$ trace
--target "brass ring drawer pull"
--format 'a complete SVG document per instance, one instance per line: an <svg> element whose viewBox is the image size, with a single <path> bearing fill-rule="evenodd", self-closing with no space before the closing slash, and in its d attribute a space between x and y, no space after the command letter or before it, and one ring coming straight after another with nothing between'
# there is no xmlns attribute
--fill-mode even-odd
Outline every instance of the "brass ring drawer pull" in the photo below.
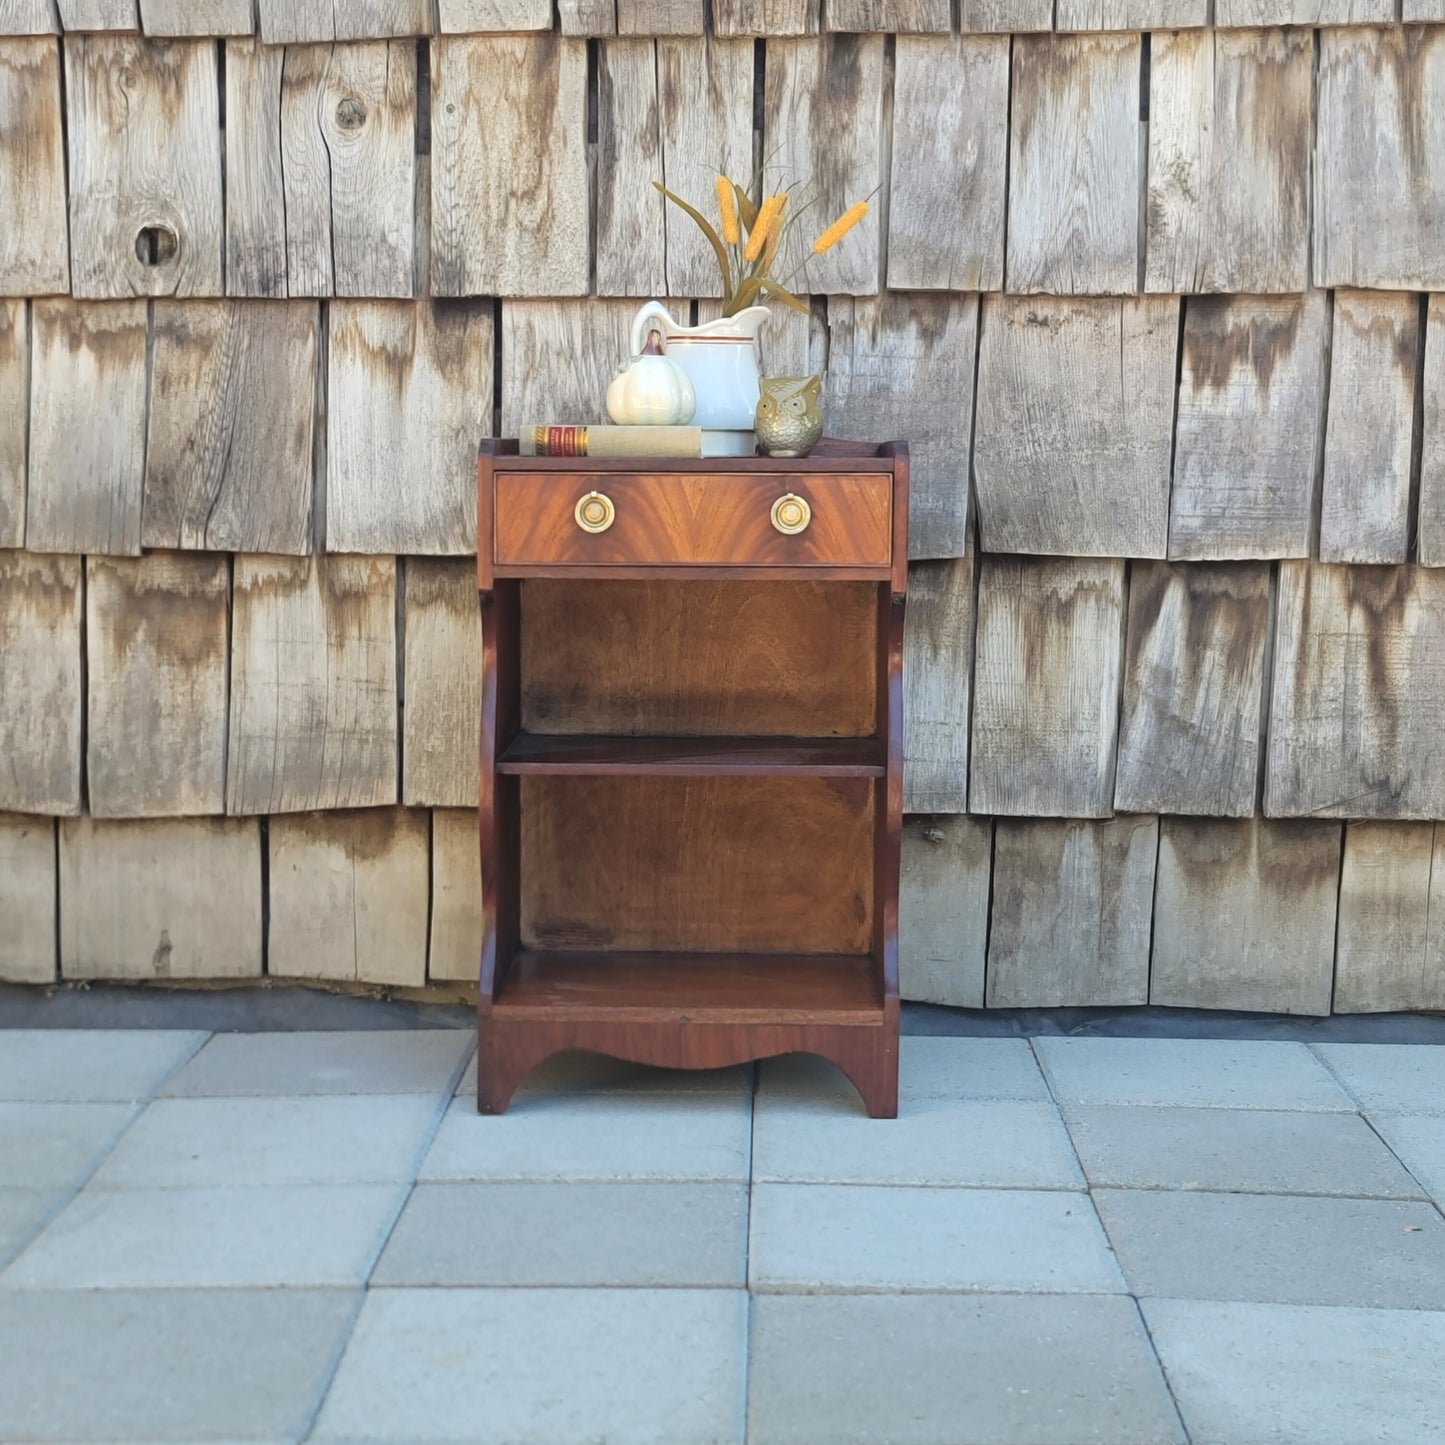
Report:
<svg viewBox="0 0 1445 1445"><path fill-rule="evenodd" d="M771 519L773 527L780 533L786 535L796 535L805 531L810 524L812 516L810 504L805 499L790 492L777 499L771 510Z"/></svg>
<svg viewBox="0 0 1445 1445"><path fill-rule="evenodd" d="M593 535L607 531L613 524L616 513L614 504L608 496L594 490L586 494L577 502L574 514L575 520L581 529Z"/></svg>

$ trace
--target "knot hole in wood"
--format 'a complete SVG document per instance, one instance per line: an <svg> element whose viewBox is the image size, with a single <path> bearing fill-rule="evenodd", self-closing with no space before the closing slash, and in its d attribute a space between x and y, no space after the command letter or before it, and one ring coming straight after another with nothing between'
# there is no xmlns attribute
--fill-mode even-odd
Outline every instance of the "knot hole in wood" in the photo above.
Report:
<svg viewBox="0 0 1445 1445"><path fill-rule="evenodd" d="M142 264L148 267L164 265L175 258L179 249L179 239L176 233L168 227L161 225L143 227L138 233L135 244L136 255Z"/></svg>

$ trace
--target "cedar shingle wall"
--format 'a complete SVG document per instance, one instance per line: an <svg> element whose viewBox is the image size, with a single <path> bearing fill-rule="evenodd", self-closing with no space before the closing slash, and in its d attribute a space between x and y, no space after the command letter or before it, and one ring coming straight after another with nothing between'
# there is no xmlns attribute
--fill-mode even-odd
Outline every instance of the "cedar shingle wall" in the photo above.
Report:
<svg viewBox="0 0 1445 1445"><path fill-rule="evenodd" d="M715 311L709 254L651 179L708 200L714 168L747 174L759 156L820 181L829 213L878 188L867 223L798 273L813 316L775 315L763 346L770 371L822 368L832 433L915 444L903 916L905 994L970 1006L1154 1003L1305 1012L1445 1007L1445 907L1435 906L1436 821L1445 815L1445 491L1445 284L1445 27L1438 3L1339 0L864 0L559 0L476 0L0 0L0 978L231 978L273 973L400 985L475 975L475 738L479 683L472 456L478 436L534 418L594 416L638 300L662 295L683 318Z"/></svg>

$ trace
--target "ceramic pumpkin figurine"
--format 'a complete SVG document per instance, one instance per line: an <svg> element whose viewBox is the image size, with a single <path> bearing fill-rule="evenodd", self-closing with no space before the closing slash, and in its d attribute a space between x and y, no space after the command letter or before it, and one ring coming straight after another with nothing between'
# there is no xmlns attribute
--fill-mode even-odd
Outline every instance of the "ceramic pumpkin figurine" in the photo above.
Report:
<svg viewBox="0 0 1445 1445"><path fill-rule="evenodd" d="M609 416L617 425L683 425L692 420L696 407L694 387L686 371L673 360L664 355L658 333L652 331L640 353L625 361L612 378L606 393L606 405Z"/></svg>
<svg viewBox="0 0 1445 1445"><path fill-rule="evenodd" d="M824 423L821 405L821 375L815 374L810 376L766 379L761 382L761 394L756 411L755 428L760 448L765 455L776 457L807 457L822 436Z"/></svg>

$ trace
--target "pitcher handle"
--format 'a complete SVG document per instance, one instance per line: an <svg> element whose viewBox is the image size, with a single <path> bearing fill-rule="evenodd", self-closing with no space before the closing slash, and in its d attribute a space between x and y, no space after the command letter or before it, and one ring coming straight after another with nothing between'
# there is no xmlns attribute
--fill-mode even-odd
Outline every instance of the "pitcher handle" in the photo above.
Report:
<svg viewBox="0 0 1445 1445"><path fill-rule="evenodd" d="M644 304L637 313L632 323L630 338L630 354L634 356L642 354L646 341L647 333L652 330L661 330L665 350L667 340L677 328L677 323L665 306L657 300L651 300Z"/></svg>

